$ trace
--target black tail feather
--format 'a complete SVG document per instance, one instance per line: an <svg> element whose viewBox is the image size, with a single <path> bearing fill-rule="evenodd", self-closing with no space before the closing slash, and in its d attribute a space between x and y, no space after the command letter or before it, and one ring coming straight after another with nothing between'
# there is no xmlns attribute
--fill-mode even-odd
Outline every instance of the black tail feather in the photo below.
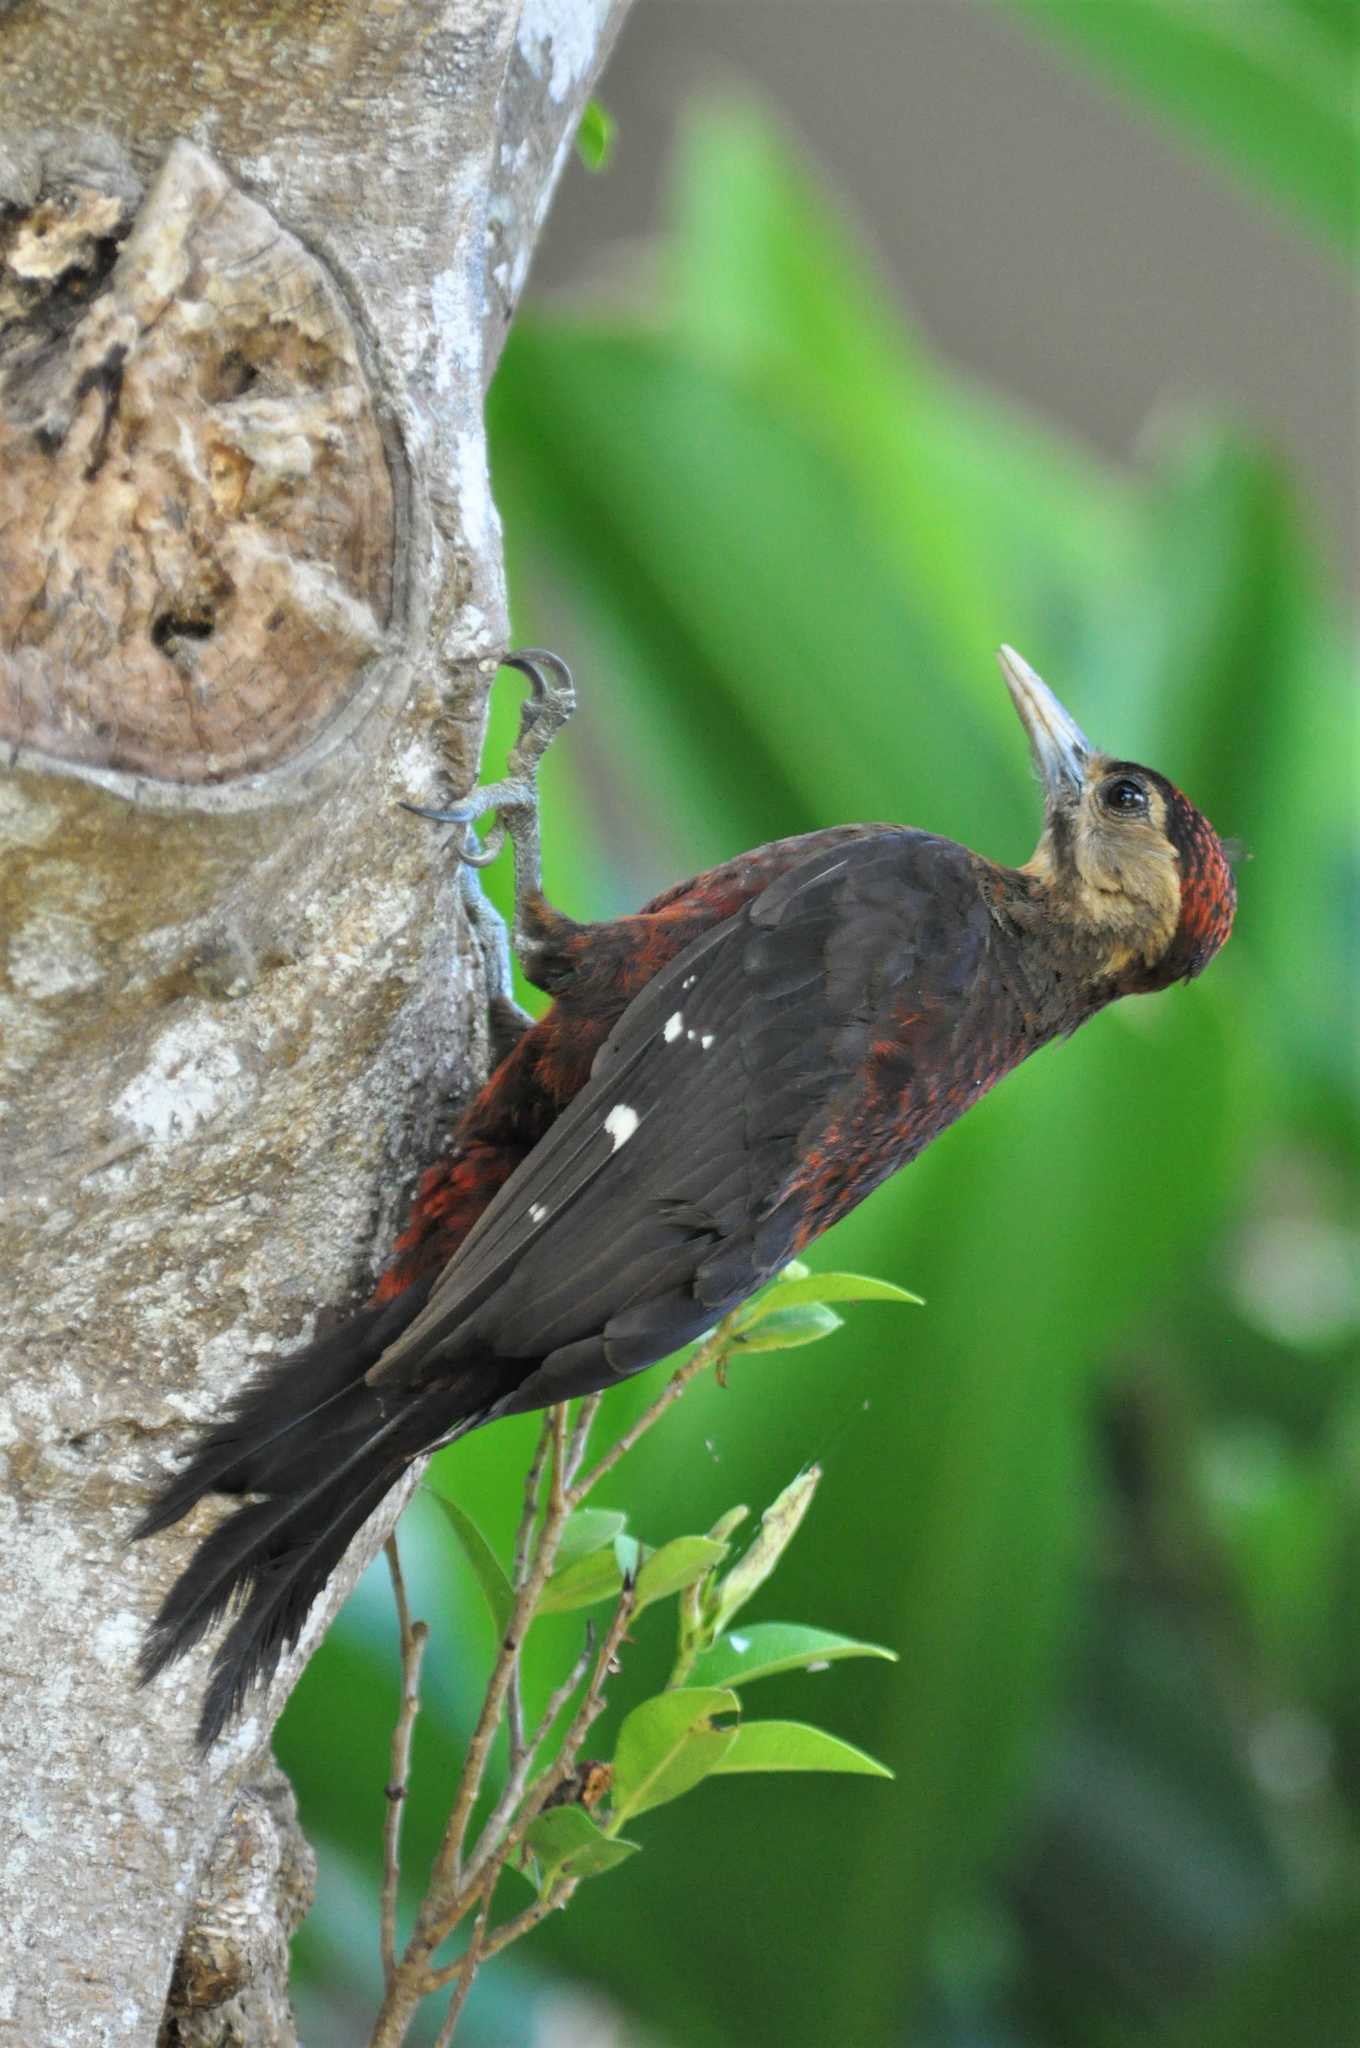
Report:
<svg viewBox="0 0 1360 2048"><path fill-rule="evenodd" d="M297 1641L309 1610L358 1530L413 1459L437 1442L476 1424L486 1414L486 1398L474 1405L467 1371L433 1389L373 1389L364 1374L424 1302L423 1287L359 1316L309 1349L275 1366L242 1392L229 1419L209 1433L142 1520L136 1534L150 1535L182 1517L206 1492L227 1491L258 1494L208 1535L166 1595L147 1636L139 1663L143 1683L188 1650L223 1616L234 1611L235 1619L215 1658L197 1733L204 1748L216 1738L255 1680L272 1674L283 1651Z"/></svg>
<svg viewBox="0 0 1360 2048"><path fill-rule="evenodd" d="M243 1388L223 1421L204 1436L187 1466L172 1479L135 1526L134 1541L154 1534L180 1520L208 1492L283 1494L298 1488L315 1474L334 1435L346 1436L348 1417L335 1409L423 1306L429 1288L417 1286L387 1303L367 1308L319 1341L275 1363ZM329 1410L327 1425L289 1442L290 1433Z"/></svg>
<svg viewBox="0 0 1360 2048"><path fill-rule="evenodd" d="M252 1571L250 1595L216 1653L197 1728L198 1745L207 1750L242 1706L254 1681L270 1679L282 1654L298 1640L310 1608L341 1560L352 1539L400 1475L403 1462L383 1466L376 1475L356 1487L352 1482L327 1498L333 1517L315 1534L280 1554L271 1543ZM238 1521L255 1511L248 1508L232 1520Z"/></svg>

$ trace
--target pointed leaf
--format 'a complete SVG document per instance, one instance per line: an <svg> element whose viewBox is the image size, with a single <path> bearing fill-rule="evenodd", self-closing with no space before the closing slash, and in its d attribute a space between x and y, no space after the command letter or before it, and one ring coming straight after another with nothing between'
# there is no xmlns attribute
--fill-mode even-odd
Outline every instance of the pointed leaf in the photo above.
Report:
<svg viewBox="0 0 1360 2048"><path fill-rule="evenodd" d="M768 1579L800 1525L822 1476L820 1466L813 1465L797 1476L763 1514L760 1529L747 1550L717 1588L717 1608L710 1626L719 1631Z"/></svg>
<svg viewBox="0 0 1360 2048"><path fill-rule="evenodd" d="M702 1577L722 1561L728 1552L726 1544L701 1536L688 1536L675 1539L659 1547L642 1563L637 1582L637 1610L679 1591Z"/></svg>
<svg viewBox="0 0 1360 2048"><path fill-rule="evenodd" d="M602 1873L636 1853L639 1845L618 1837L607 1837L583 1806L561 1805L541 1813L528 1831L524 1841L539 1865L539 1893L545 1893L559 1874L578 1878Z"/></svg>
<svg viewBox="0 0 1360 2048"><path fill-rule="evenodd" d="M808 1626L770 1622L728 1632L696 1660L692 1675L696 1684L738 1686L754 1679L856 1657L872 1657L897 1662L897 1653L888 1648Z"/></svg>
<svg viewBox="0 0 1360 2048"><path fill-rule="evenodd" d="M880 1301L924 1306L923 1298L893 1283L873 1277L844 1272L810 1273L795 1280L782 1281L758 1298L756 1307L764 1304L781 1309L796 1303L850 1301Z"/></svg>
<svg viewBox="0 0 1360 2048"><path fill-rule="evenodd" d="M737 1695L722 1688L683 1688L657 1695L632 1711L622 1723L613 1762L612 1808L616 1825L634 1815L681 1796L717 1768L735 1739L736 1729L714 1727L714 1716L738 1712Z"/></svg>
<svg viewBox="0 0 1360 2048"><path fill-rule="evenodd" d="M893 1772L868 1754L815 1727L794 1722L772 1721L744 1722L736 1732L735 1739L713 1769L717 1773L830 1772L892 1778Z"/></svg>
<svg viewBox="0 0 1360 2048"><path fill-rule="evenodd" d="M609 1545L626 1528L627 1516L623 1511L586 1507L572 1514L566 1521L559 1544L554 1571L560 1572L579 1559Z"/></svg>
<svg viewBox="0 0 1360 2048"><path fill-rule="evenodd" d="M621 1591L625 1574L636 1570L643 1550L634 1538L618 1533L607 1546L578 1559L550 1577L536 1608L537 1615L566 1612L616 1598Z"/></svg>
<svg viewBox="0 0 1360 2048"><path fill-rule="evenodd" d="M832 1310L813 1300L785 1307L773 1307L754 1322L732 1333L733 1347L750 1352L770 1351L800 1347L820 1340L842 1327L843 1319ZM805 1286L805 1282L792 1282L788 1290Z"/></svg>
<svg viewBox="0 0 1360 2048"><path fill-rule="evenodd" d="M456 1538L485 1598L498 1632L503 1636L508 1628L514 1603L514 1594L507 1576L482 1532L462 1508L435 1488L435 1496Z"/></svg>
<svg viewBox="0 0 1360 2048"><path fill-rule="evenodd" d="M725 1544L739 1526L749 1515L749 1507L742 1505L730 1509L715 1523L708 1533L711 1540Z"/></svg>

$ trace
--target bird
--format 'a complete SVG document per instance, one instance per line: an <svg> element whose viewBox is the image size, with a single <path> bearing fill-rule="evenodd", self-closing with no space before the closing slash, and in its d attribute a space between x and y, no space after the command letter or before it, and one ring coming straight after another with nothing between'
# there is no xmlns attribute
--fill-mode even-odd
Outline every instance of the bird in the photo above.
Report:
<svg viewBox="0 0 1360 2048"><path fill-rule="evenodd" d="M447 1153L422 1178L408 1223L370 1302L347 1322L253 1380L151 1503L135 1533L150 1538L214 1492L246 1497L203 1540L160 1604L139 1660L144 1684L229 1616L204 1692L197 1739L209 1747L299 1636L309 1610L363 1524L416 1460L492 1421L608 1389L698 1339L966 1112L1020 1062L1123 997L1155 993L1199 975L1230 935L1237 902L1231 862L1214 827L1164 774L1097 749L1028 662L1006 646L998 657L1042 786L1043 824L1031 859L1011 868L930 832L895 824L844 824L768 844L674 886L628 917L580 924L547 903L539 871L536 764L574 701L567 666L541 649L506 656L533 684L522 715L517 772L446 811L406 808L462 828L494 809L497 836L463 858L483 865L508 833L516 856L515 947L528 978L554 1000L519 1036L455 1127Z"/></svg>

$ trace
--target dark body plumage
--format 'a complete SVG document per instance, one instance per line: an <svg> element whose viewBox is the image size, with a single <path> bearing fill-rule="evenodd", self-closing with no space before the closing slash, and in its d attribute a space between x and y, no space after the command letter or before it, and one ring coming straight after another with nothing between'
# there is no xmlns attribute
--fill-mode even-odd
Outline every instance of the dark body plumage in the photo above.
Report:
<svg viewBox="0 0 1360 2048"><path fill-rule="evenodd" d="M461 1122L448 1160L430 1172L376 1301L348 1325L258 1381L146 1516L141 1534L166 1526L210 1489L259 1494L208 1537L161 1607L143 1662L149 1676L235 1604L240 1609L218 1653L199 1732L211 1741L257 1674L270 1670L361 1525L415 1456L485 1421L608 1387L696 1338L927 1144L1031 1051L1078 1026L1112 999L1194 973L1226 934L1220 898L1232 885L1212 831L1164 779L1130 768L1155 798L1181 909L1152 956L1127 946L1098 903L1089 917L1067 908L1060 887L1062 846L1020 870L999 867L947 840L897 826L846 827L776 844L670 891L636 917L597 927L577 925L537 903L533 977L557 997L552 1013L526 1033ZM1190 857L1197 827L1209 833L1206 911L1194 895L1203 862Z"/></svg>

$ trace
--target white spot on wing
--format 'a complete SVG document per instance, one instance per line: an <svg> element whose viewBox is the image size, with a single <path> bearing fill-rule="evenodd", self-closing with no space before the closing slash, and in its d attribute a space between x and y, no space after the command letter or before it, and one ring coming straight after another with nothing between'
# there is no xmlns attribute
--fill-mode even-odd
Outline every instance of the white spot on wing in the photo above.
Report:
<svg viewBox="0 0 1360 2048"><path fill-rule="evenodd" d="M604 1129L613 1138L613 1148L615 1152L634 1135L638 1127L639 1119L637 1112L625 1103L619 1103L614 1106L605 1120Z"/></svg>
<svg viewBox="0 0 1360 2048"><path fill-rule="evenodd" d="M706 1050L710 1049L715 1041L715 1035L710 1033L702 1036L700 1041L701 1049Z"/></svg>
<svg viewBox="0 0 1360 2048"><path fill-rule="evenodd" d="M535 1202L530 1205L528 1213L532 1223L540 1224L546 1220L549 1212L547 1206L540 1202Z"/></svg>
<svg viewBox="0 0 1360 2048"><path fill-rule="evenodd" d="M681 1011L675 1011L668 1019L664 1027L663 1037L667 1043L671 1043L679 1036L683 1026L683 1017Z"/></svg>
<svg viewBox="0 0 1360 2048"><path fill-rule="evenodd" d="M687 990L694 986L697 979L696 975L692 973L684 978L682 985L682 990Z"/></svg>

